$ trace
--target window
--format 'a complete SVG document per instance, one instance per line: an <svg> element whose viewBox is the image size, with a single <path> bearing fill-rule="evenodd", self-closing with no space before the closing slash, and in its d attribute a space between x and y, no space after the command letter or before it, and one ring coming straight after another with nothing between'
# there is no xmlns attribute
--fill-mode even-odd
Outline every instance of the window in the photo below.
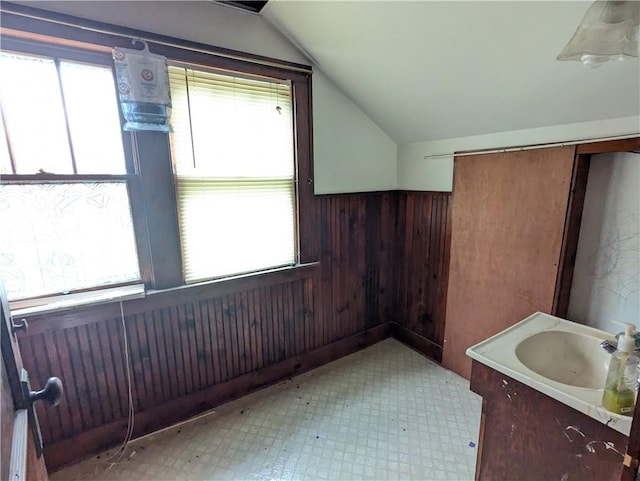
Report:
<svg viewBox="0 0 640 481"><path fill-rule="evenodd" d="M0 276L4 281L9 299L20 299L134 282L140 279L128 190L125 158L112 69L107 62L99 64L27 53L1 51L0 56L0 105L1 109L0 160L0 221L3 227L0 239Z"/></svg>
<svg viewBox="0 0 640 481"><path fill-rule="evenodd" d="M72 305L79 297L91 299L122 291L121 286L143 283L146 289L169 290L190 283L317 261L317 238L313 198L311 142L311 70L308 66L205 46L178 39L147 42L150 50L169 59L172 97L171 134L145 131L123 132L111 55L112 47L131 48L131 38L117 33L91 33L89 21L80 28L3 12L2 45L0 51L0 199L0 273L14 306L26 307L41 304ZM80 291L78 295L59 300L59 294ZM153 40L155 34L140 33Z"/></svg>
<svg viewBox="0 0 640 481"><path fill-rule="evenodd" d="M176 185L183 268L187 282L293 264L296 260L296 208L292 100L290 82L220 72L200 70L174 65L169 67L172 101L172 126L171 145Z"/></svg>

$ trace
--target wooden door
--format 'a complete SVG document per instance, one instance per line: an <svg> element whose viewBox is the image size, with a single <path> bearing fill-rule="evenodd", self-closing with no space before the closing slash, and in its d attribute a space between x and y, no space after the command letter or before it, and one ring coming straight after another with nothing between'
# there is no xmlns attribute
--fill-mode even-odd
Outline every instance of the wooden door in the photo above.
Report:
<svg viewBox="0 0 640 481"><path fill-rule="evenodd" d="M563 236L574 170L575 146L457 157L455 158L452 206L452 233L443 360L443 365L469 379L472 360L465 355L466 349L537 311L552 313L563 244Z"/></svg>
<svg viewBox="0 0 640 481"><path fill-rule="evenodd" d="M23 370L19 347L13 331L13 323L4 291L0 282L0 310L1 314L0 333L2 361L0 368L0 427L2 434L0 449L0 474L2 480L9 479L13 481L47 481L48 478L43 456L38 454L32 428L37 421L34 409L29 413L30 402L28 389L25 389L26 371Z"/></svg>

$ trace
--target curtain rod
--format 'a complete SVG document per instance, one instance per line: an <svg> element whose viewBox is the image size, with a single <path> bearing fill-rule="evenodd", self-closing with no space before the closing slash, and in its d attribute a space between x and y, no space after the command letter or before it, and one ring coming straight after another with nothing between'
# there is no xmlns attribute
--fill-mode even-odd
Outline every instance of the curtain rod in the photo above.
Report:
<svg viewBox="0 0 640 481"><path fill-rule="evenodd" d="M581 144L595 142L615 140L621 140L638 137L638 133L632 134L616 136L588 139L535 145L530 145L518 147L507 147L503 148L486 150L464 151L459 153L426 154L423 159L439 158L455 156L456 157L463 157L475 155L524 151L546 148L561 147Z"/></svg>
<svg viewBox="0 0 640 481"><path fill-rule="evenodd" d="M189 46L175 42L153 38L153 36L143 36L144 32L125 34L114 29L93 27L79 24L69 20L65 20L48 17L46 14L39 14L9 9L4 6L0 5L0 11L4 13L18 16L34 20L38 20L50 23L100 34L110 35L133 40L140 40L163 46L196 52L234 60L244 61L263 66L280 68L292 71L312 74L312 68L296 65L246 56L227 53L205 48L201 48L194 46Z"/></svg>

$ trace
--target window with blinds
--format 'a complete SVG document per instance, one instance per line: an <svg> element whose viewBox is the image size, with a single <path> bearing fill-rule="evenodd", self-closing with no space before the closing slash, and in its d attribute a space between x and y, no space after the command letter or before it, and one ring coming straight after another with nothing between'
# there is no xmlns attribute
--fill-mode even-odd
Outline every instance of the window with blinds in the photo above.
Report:
<svg viewBox="0 0 640 481"><path fill-rule="evenodd" d="M186 282L191 282L294 264L296 259L296 209L292 101L290 83L198 70L173 65L169 67L172 102L172 123L171 145L175 175L184 273Z"/></svg>

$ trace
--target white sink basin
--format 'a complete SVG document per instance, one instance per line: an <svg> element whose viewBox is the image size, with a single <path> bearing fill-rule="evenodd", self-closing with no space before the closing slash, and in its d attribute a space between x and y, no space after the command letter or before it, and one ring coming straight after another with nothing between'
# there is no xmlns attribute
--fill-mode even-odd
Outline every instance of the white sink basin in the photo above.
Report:
<svg viewBox="0 0 640 481"><path fill-rule="evenodd" d="M599 346L603 339L592 336L573 332L550 330L534 334L522 341L516 346L515 354L519 361L534 372L551 380L561 383L582 388L599 389L603 387L606 379L609 360L611 356Z"/></svg>
<svg viewBox="0 0 640 481"><path fill-rule="evenodd" d="M469 348L466 354L475 360L503 374L559 401L628 436L630 431L631 417L618 415L607 411L601 403L610 355L598 345L605 339L613 339L612 335L600 330L543 313L538 312L495 335ZM510 381L505 378L505 387Z"/></svg>

